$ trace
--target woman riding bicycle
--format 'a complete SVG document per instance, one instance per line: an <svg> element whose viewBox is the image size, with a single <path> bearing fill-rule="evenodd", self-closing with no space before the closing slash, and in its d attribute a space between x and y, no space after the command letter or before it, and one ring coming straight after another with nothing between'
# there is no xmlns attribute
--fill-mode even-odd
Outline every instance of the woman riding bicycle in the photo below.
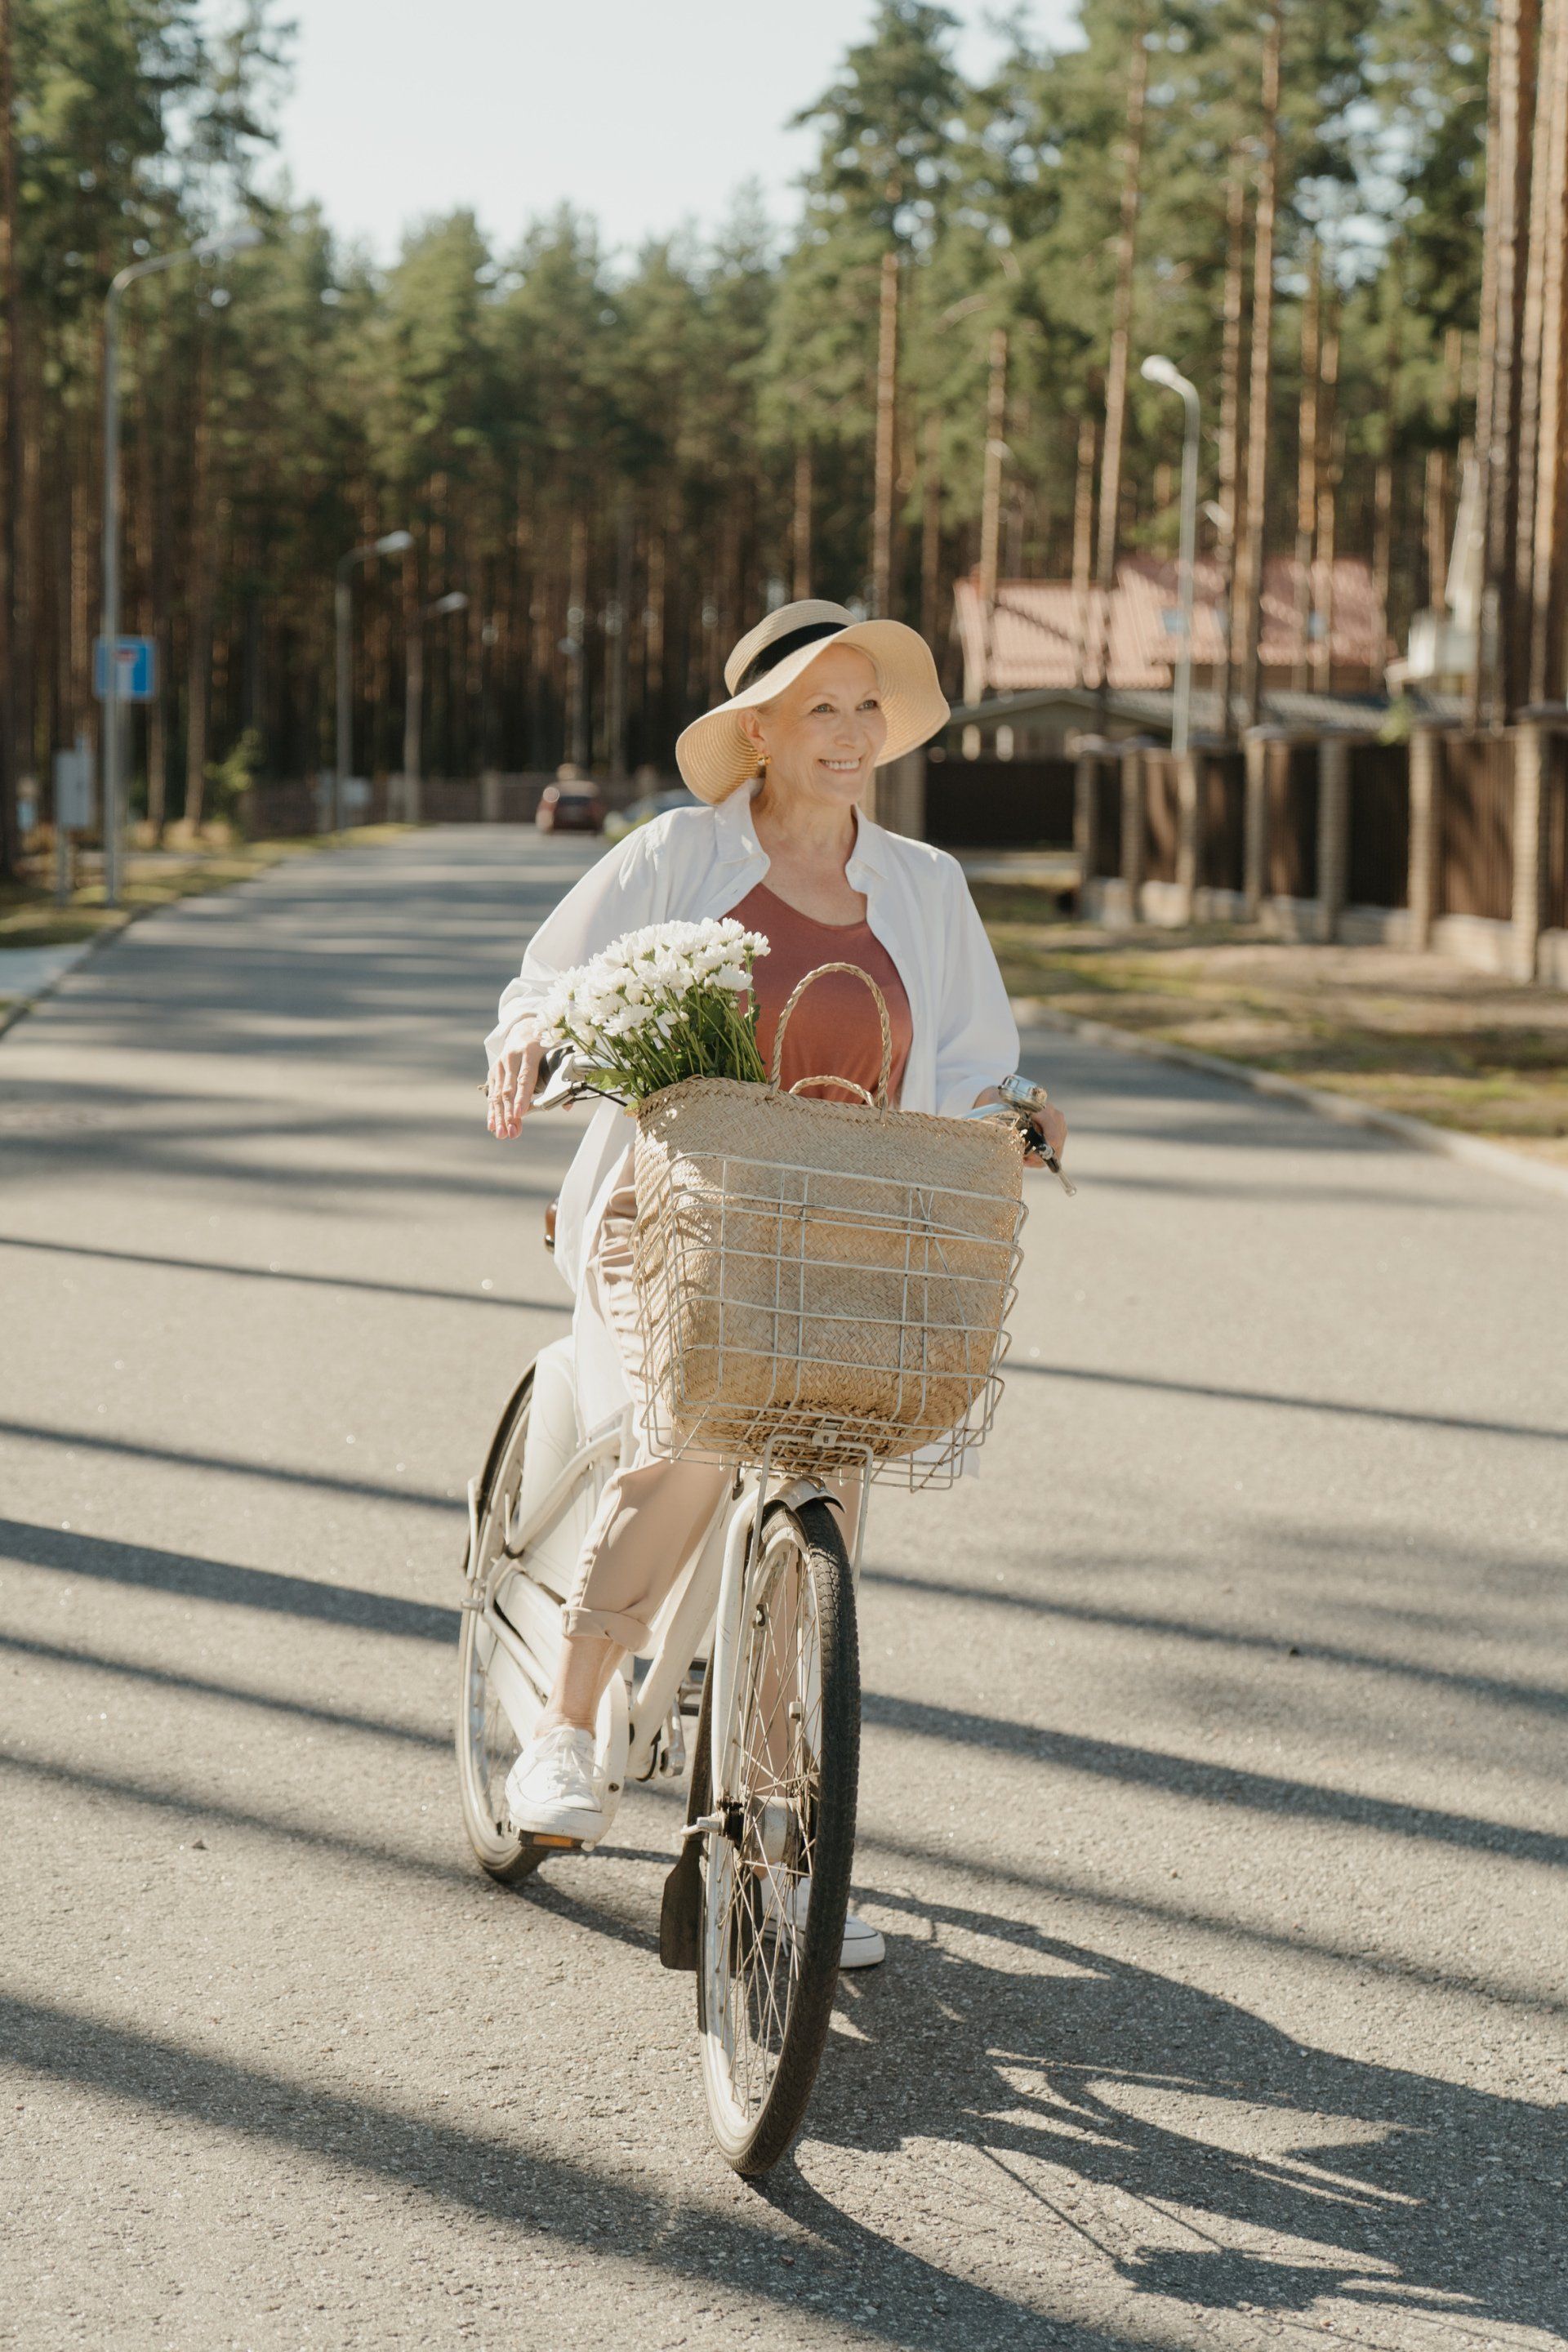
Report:
<svg viewBox="0 0 1568 2352"><path fill-rule="evenodd" d="M753 974L763 1060L794 983L819 963L854 963L879 983L892 1022L892 1096L903 1109L955 1115L1002 1098L997 1083L1015 1069L1019 1042L999 970L955 859L928 845L884 831L858 811L877 768L929 740L949 715L930 651L916 633L895 621L858 622L840 605L807 600L777 610L738 643L724 667L730 699L687 728L676 748L682 776L705 808L672 811L627 835L575 885L534 935L489 1038L490 1132L515 1139L530 1108L542 1058L536 1012L558 974L646 924L732 915L771 942ZM582 1554L548 1706L507 1780L507 1799L519 1831L592 1839L604 1829L593 1729L600 1697L626 1652L646 1647L649 1623L712 1516L728 1474L714 1463L661 1455L647 1429L631 1255L633 1125L614 1101L597 1111L562 1189L556 1263L574 1292L579 1377L591 1418L596 1388L608 1412L630 1391L637 1447L606 1485ZM826 1070L868 1088L879 1075L882 1040L869 995L854 979L837 974L814 985L787 1028L782 1074L785 1087ZM844 1963L867 1966L882 1958L881 1937L850 1916ZM1048 1149L1060 1154L1066 1123L1049 1105L1034 1113Z"/></svg>

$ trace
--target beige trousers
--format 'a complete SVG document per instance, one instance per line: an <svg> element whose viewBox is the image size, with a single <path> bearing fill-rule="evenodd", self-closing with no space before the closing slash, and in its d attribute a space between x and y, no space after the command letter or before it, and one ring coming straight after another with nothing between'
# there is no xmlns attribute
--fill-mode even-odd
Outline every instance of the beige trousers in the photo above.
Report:
<svg viewBox="0 0 1568 2352"><path fill-rule="evenodd" d="M647 1429L647 1397L632 1268L635 1191L627 1184L611 1195L585 1274L599 1315L617 1343L633 1402L634 1446L630 1465L623 1464L607 1483L586 1538L564 1618L566 1633L606 1635L625 1650L647 1650L651 1621L700 1541L721 1497L729 1475L721 1465L658 1455Z"/></svg>
<svg viewBox="0 0 1568 2352"><path fill-rule="evenodd" d="M584 1276L602 1320L616 1340L633 1401L633 1455L608 1480L583 1547L574 1585L563 1612L567 1633L606 1636L626 1651L650 1650L650 1623L706 1531L732 1475L720 1464L661 1455L649 1433L642 1341L632 1271L632 1236L636 1206L634 1187L626 1184L611 1195ZM833 1483L831 1490L841 1505L847 1536L852 1533L860 1480L855 1472Z"/></svg>

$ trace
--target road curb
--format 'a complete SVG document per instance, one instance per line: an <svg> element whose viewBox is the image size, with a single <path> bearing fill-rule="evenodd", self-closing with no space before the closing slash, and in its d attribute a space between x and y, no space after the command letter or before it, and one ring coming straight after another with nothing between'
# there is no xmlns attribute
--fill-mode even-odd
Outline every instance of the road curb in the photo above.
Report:
<svg viewBox="0 0 1568 2352"><path fill-rule="evenodd" d="M1009 1000L1021 1032L1044 1031L1072 1035L1110 1050L1192 1068L1252 1091L1289 1101L1341 1124L1384 1133L1413 1148L1455 1159L1568 1200L1568 1169L1539 1161L1482 1139L1305 1085L1283 1076L1054 1008L1038 999L1021 997Z"/></svg>
<svg viewBox="0 0 1568 2352"><path fill-rule="evenodd" d="M82 944L84 952L40 988L0 1012L0 1038L49 997L106 944L121 937L131 925L161 909L155 906L124 910L121 920L100 929Z"/></svg>

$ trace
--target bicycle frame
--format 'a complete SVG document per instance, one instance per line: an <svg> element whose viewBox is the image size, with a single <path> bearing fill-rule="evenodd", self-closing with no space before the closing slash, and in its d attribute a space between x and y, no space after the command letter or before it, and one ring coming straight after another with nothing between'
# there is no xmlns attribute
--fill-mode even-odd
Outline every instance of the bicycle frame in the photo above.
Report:
<svg viewBox="0 0 1568 2352"><path fill-rule="evenodd" d="M628 1780L646 1781L659 1769L677 1774L685 1763L679 1709L680 1689L710 1627L713 1634L709 1668L714 1678L712 1720L717 1730L730 1722L747 1574L754 1556L763 1497L794 1506L832 1495L826 1482L804 1475L775 1476L766 1457L760 1465L735 1470L700 1543L654 1619L652 1654L638 1682L628 1667L613 1677L601 1708L596 1738L605 1775L606 1836ZM471 1568L463 1606L478 1611L488 1652L483 1662L521 1744L530 1738L549 1690L560 1641L563 1596L527 1567L527 1557L603 1466L611 1472L630 1442L630 1413L589 1434L566 1461L524 1519L509 1517L501 1546L480 1580ZM478 1480L468 1486L469 1562L478 1564L482 1496ZM863 1479L852 1556L858 1565L870 1484Z"/></svg>

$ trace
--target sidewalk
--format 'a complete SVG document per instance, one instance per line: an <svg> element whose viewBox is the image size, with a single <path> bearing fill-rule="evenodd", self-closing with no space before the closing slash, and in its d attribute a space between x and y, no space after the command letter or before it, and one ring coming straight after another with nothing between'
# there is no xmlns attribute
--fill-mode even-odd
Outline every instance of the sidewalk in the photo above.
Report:
<svg viewBox="0 0 1568 2352"><path fill-rule="evenodd" d="M1303 946L1226 929L1114 932L1058 919L1054 896L1043 889L976 880L973 889L1012 993L1039 998L1055 1009L1257 1067L1568 1166L1568 993L1516 984L1436 958L1377 948Z"/></svg>

